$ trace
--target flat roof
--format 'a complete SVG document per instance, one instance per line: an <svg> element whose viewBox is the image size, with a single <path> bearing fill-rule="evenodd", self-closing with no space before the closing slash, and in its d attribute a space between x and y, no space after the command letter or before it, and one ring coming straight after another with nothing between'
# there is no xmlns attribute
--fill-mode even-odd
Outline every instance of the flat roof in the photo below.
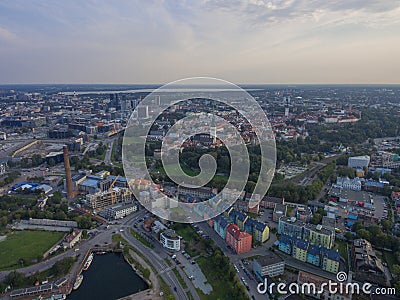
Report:
<svg viewBox="0 0 400 300"><path fill-rule="evenodd" d="M282 258L277 255L273 253L268 253L267 255L261 256L255 259L261 267L268 266L274 264L280 263L284 261Z"/></svg>

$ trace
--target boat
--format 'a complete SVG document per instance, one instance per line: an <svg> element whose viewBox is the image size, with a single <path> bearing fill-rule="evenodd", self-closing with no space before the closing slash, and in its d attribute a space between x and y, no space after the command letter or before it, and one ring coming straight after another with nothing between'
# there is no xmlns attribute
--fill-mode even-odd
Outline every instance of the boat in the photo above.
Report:
<svg viewBox="0 0 400 300"><path fill-rule="evenodd" d="M91 253L86 261L84 265L83 270L86 270L84 271L88 270L92 262L94 257L93 253Z"/></svg>
<svg viewBox="0 0 400 300"><path fill-rule="evenodd" d="M83 280L83 276L81 273L77 278L73 286L73 290L77 290L80 286Z"/></svg>

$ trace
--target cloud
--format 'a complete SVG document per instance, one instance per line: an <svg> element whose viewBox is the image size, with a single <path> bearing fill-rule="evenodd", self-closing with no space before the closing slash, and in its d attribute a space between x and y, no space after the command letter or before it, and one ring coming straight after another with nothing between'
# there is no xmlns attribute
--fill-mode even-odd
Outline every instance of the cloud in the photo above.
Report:
<svg viewBox="0 0 400 300"><path fill-rule="evenodd" d="M355 0L351 1L261 0L203 0L199 1L179 0L123 0L116 2L95 0L79 1L43 1L35 2L2 0L0 4L0 42L8 44L1 51L0 68L9 70L0 74L0 82L71 82L166 82L186 76L218 76L237 82L311 82L315 81L344 82L356 77L358 81L371 82L381 80L400 82L400 77L390 70L399 65L395 51L400 52L399 36L400 4L396 1ZM364 71L359 75L356 67L349 71L344 66L367 63L359 67ZM388 70L389 77L382 72L378 75L373 71L377 69ZM360 49L365 51L360 59Z"/></svg>
<svg viewBox="0 0 400 300"><path fill-rule="evenodd" d="M16 36L14 33L7 29L2 27L0 27L0 40L7 41L11 41L16 40L17 37Z"/></svg>

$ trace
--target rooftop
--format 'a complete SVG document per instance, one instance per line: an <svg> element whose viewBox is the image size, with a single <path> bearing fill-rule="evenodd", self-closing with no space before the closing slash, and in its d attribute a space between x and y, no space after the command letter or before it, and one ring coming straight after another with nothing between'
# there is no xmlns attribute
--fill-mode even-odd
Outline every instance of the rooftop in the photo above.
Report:
<svg viewBox="0 0 400 300"><path fill-rule="evenodd" d="M255 259L259 265L263 267L283 262L284 260L280 257L274 253L270 252L269 253L263 256L261 256Z"/></svg>

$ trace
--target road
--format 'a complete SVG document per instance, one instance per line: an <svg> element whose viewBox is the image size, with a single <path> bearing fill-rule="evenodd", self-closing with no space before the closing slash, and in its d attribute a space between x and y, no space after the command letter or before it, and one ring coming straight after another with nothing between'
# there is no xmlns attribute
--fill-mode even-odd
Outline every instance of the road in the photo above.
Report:
<svg viewBox="0 0 400 300"><path fill-rule="evenodd" d="M144 256L146 257L158 272L158 273L171 289L176 299L188 299L185 292L181 286L178 280L173 272L171 267L169 267L162 257L154 251L146 247L140 242L134 238L131 234L126 231L124 231L122 235L124 239L125 239L133 246ZM174 287L177 287L175 292Z"/></svg>
<svg viewBox="0 0 400 300"><path fill-rule="evenodd" d="M147 212L146 210L142 210L126 218L118 224L110 225L110 229L105 229L103 225L97 230L98 234L89 240L79 243L76 247L44 261L34 265L19 269L17 271L28 276L37 272L41 272L50 268L58 261L66 257L78 256L78 259L67 278L72 281L88 250L95 247L95 245L105 246L112 243L112 235L117 232L120 232L125 239L135 248L149 260L163 280L168 284L176 299L188 299L186 292L190 292L194 300L199 300L197 293L193 287L185 291L180 284L174 273L164 260L167 256L167 254L157 241L156 246L154 250L150 249L146 247L129 233L129 229L132 228L132 224L138 219L143 217ZM10 271L0 272L0 281L4 279ZM119 231L123 229L123 233ZM176 292L174 289L176 286Z"/></svg>
<svg viewBox="0 0 400 300"><path fill-rule="evenodd" d="M176 298L179 299L187 299L186 293L189 292L191 293L193 299L200 300L200 299L192 283L188 280L186 275L181 272L174 262L172 262L173 266L170 268L164 260L169 258L169 254L153 236L149 242L153 244L154 249L150 249L146 247L140 242L134 238L132 236L128 231L132 228L141 235L145 235L146 233L140 225L138 228L133 228L132 227L133 222L141 218L136 218L129 222L130 226L126 226L127 230L124 231L122 235L124 238L128 240L131 244L135 243L134 246L138 246L137 248L153 265L162 277L171 288L172 291L175 285L179 293L179 288L181 288L181 292L183 291L186 298ZM187 284L188 288L184 290L180 285L173 271L172 271L175 266L180 273ZM178 293L174 293L176 297ZM166 278L163 277L164 273Z"/></svg>
<svg viewBox="0 0 400 300"><path fill-rule="evenodd" d="M268 295L262 295L257 292L257 286L258 282L253 277L253 281L247 276L242 268L242 260L252 256L259 255L265 255L267 250L271 247L276 240L276 236L271 234L270 239L261 246L251 250L252 251L242 254L236 254L232 249L228 248L226 242L205 222L197 223L197 224L201 230L211 238L214 242L225 254L229 258L231 263L235 265L239 268L238 278L241 283L243 283L241 279L243 276L248 284L250 289L247 293L249 297L254 296L255 299L259 300L268 299ZM252 268L251 264L249 267Z"/></svg>
<svg viewBox="0 0 400 300"><path fill-rule="evenodd" d="M107 164L112 164L111 160L111 156L114 143L115 143L116 137L113 138L108 140L107 141L107 148L105 157L104 162Z"/></svg>

